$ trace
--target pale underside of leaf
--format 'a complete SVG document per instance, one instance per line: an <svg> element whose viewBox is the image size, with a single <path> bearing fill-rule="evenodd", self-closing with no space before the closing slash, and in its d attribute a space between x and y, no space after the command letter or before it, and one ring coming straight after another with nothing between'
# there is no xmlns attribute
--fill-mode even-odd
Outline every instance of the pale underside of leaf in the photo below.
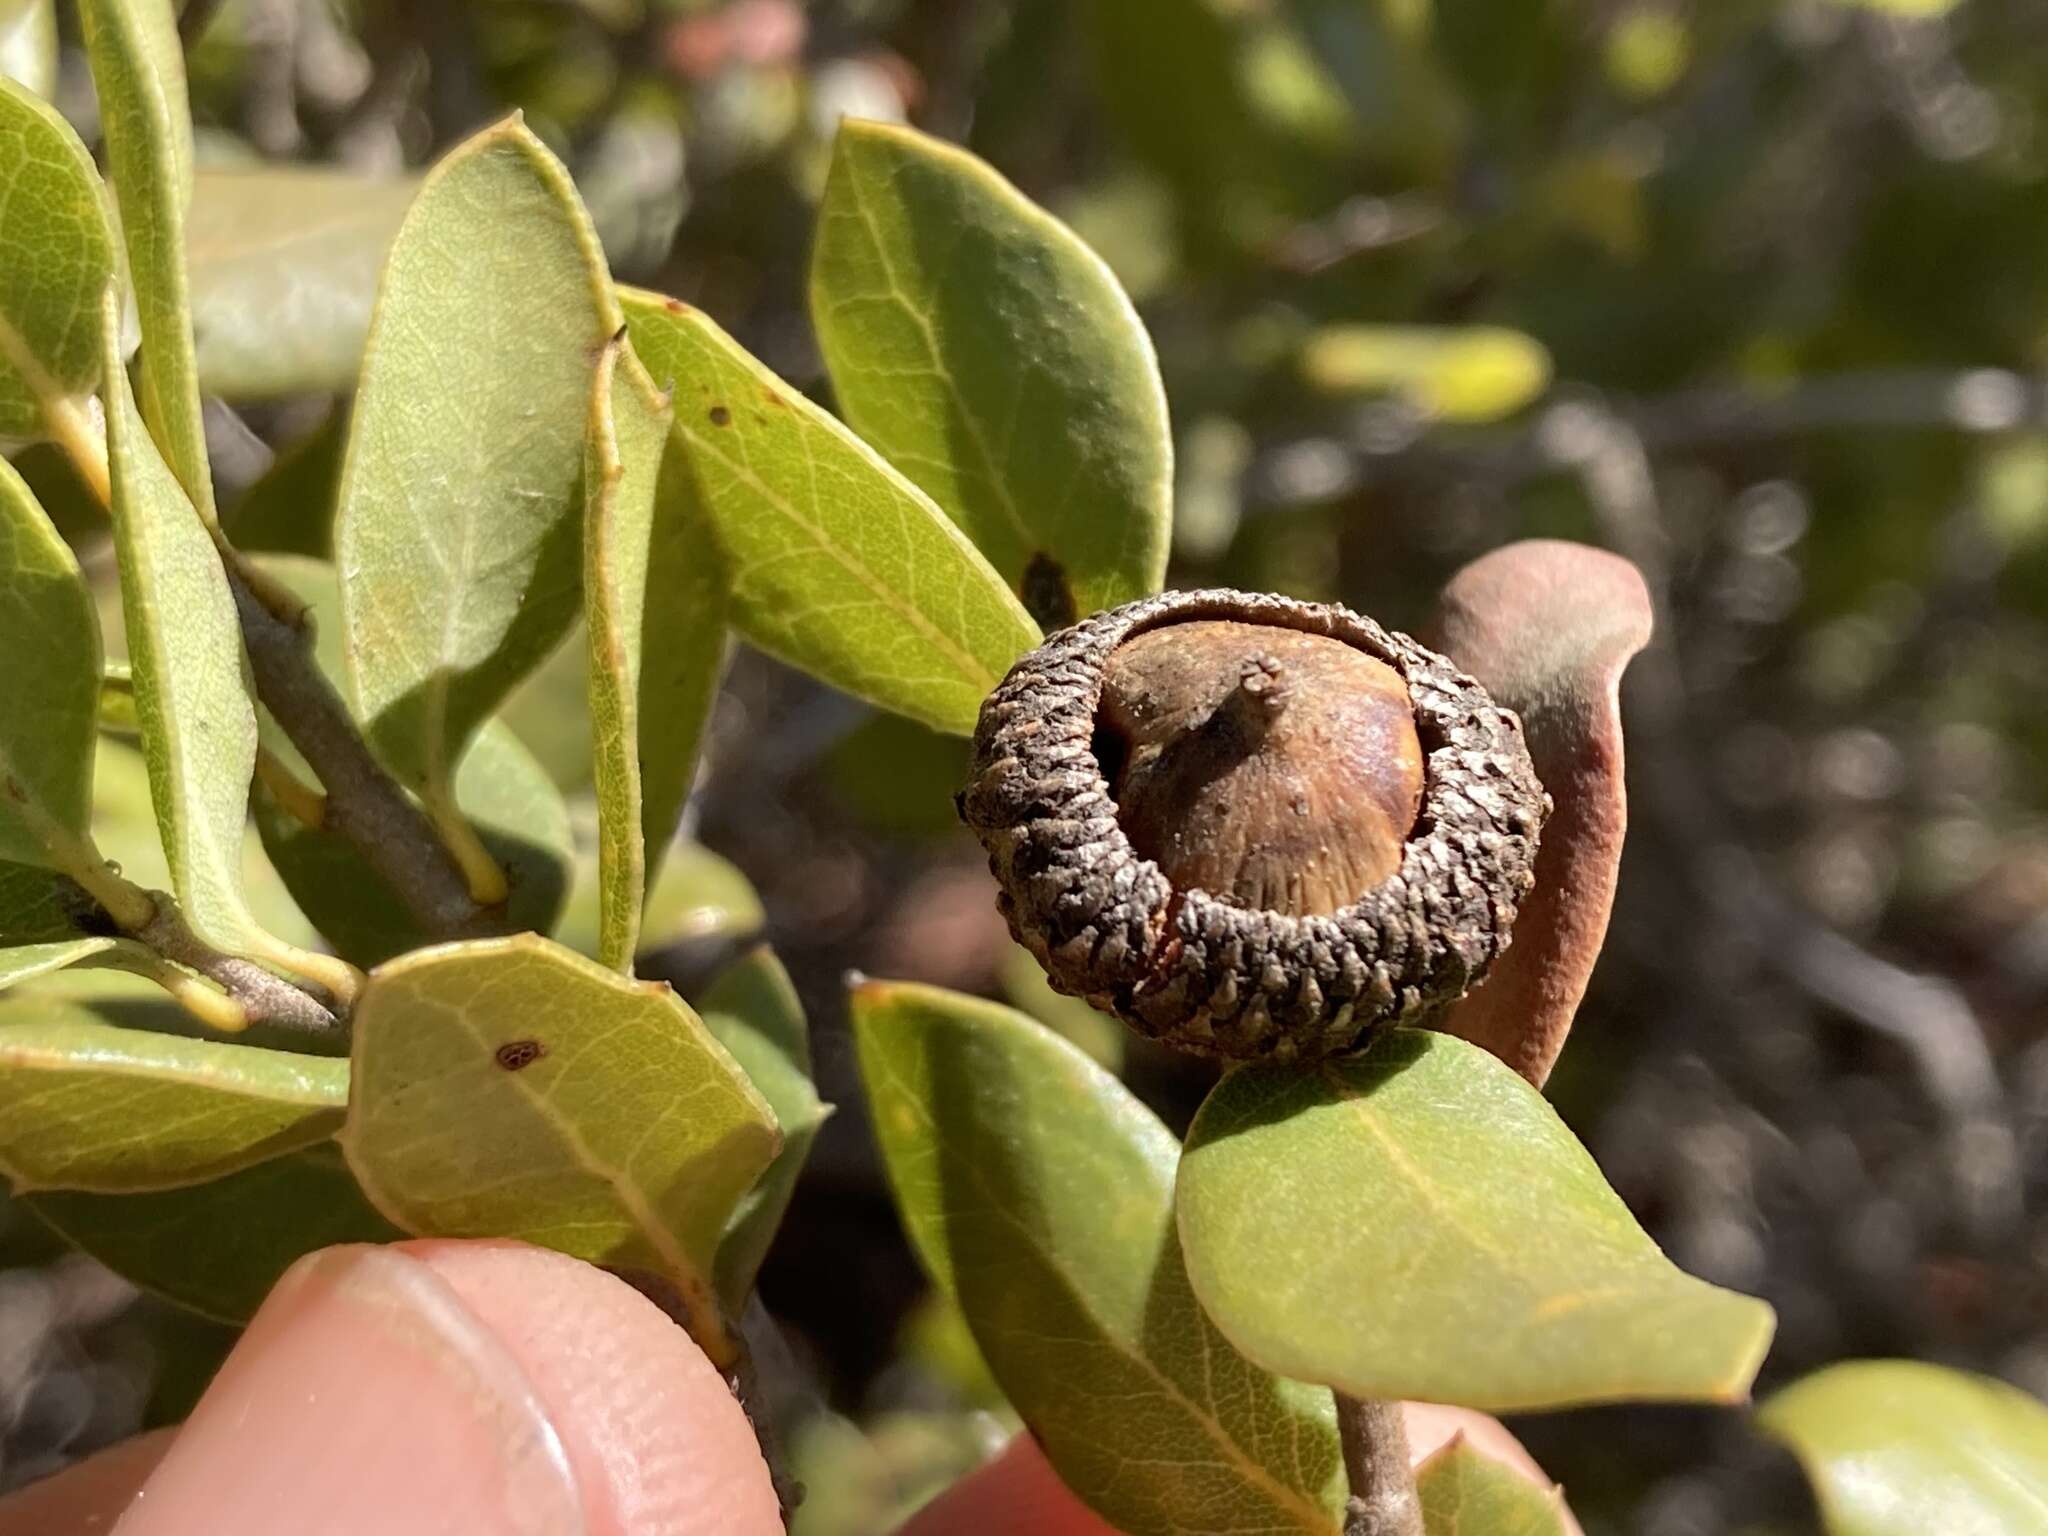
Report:
<svg viewBox="0 0 2048 1536"><path fill-rule="evenodd" d="M0 79L0 444L25 442L79 430L100 371L98 326L100 295L115 273L114 243L102 191L90 156L57 110L10 80Z"/></svg>
<svg viewBox="0 0 2048 1536"><path fill-rule="evenodd" d="M214 541L138 417L117 352L117 316L110 291L102 315L113 521L134 690L156 814L174 886L186 919L200 936L231 953L249 944L257 931L242 892L242 850L258 735L233 597Z"/></svg>
<svg viewBox="0 0 2048 1536"><path fill-rule="evenodd" d="M308 168L266 166L199 170L186 226L196 364L206 392L237 400L352 388L360 371L380 267L418 183L407 178L373 179Z"/></svg>
<svg viewBox="0 0 2048 1536"><path fill-rule="evenodd" d="M58 37L54 0L0 0L0 77L12 79L38 95L52 96L57 83Z"/></svg>
<svg viewBox="0 0 2048 1536"><path fill-rule="evenodd" d="M705 1025L728 1050L773 1109L783 1142L774 1162L734 1211L719 1248L715 1278L722 1302L735 1316L744 1304L780 1223L815 1135L833 1109L819 1100L812 1082L807 1021L792 982L772 952L763 945L729 966L698 1002Z"/></svg>
<svg viewBox="0 0 2048 1536"><path fill-rule="evenodd" d="M1567 1526L1561 1489L1540 1487L1517 1471L1477 1450L1459 1435L1435 1452L1417 1469L1416 1481L1423 1512L1426 1536L1564 1536Z"/></svg>
<svg viewBox="0 0 2048 1536"><path fill-rule="evenodd" d="M0 657L10 676L0 699L0 859L55 868L66 867L60 844L79 854L90 845L89 819L100 647L96 614L74 557L11 465L0 459Z"/></svg>
<svg viewBox="0 0 2048 1536"><path fill-rule="evenodd" d="M116 195L141 333L137 389L143 415L172 473L204 522L216 518L210 464L207 454L192 333L183 226L192 188L192 140L183 57L172 0L79 0L79 16L98 98L111 182Z"/></svg>
<svg viewBox="0 0 2048 1536"><path fill-rule="evenodd" d="M694 1338L724 1364L732 1347L713 1296L709 1271L730 1212L776 1153L774 1113L702 1024L666 987L630 982L542 939L527 936L444 946L406 956L376 971L355 1013L355 1092L342 1143L367 1195L388 1217L416 1233L454 1236L516 1236L615 1267L652 1272L678 1293Z"/></svg>
<svg viewBox="0 0 2048 1536"><path fill-rule="evenodd" d="M767 918L756 891L732 862L697 843L684 840L653 879L643 914L641 944L643 953L673 944L712 939L740 939L759 932ZM594 856L579 856L568 900L552 936L563 945L594 958L597 950L597 874Z"/></svg>
<svg viewBox="0 0 2048 1536"><path fill-rule="evenodd" d="M640 697L646 615L655 598L649 589L656 506L655 485L669 431L669 408L619 336L607 345L594 375L589 414L584 487L584 600L589 648L590 709L599 822L599 960L630 976L639 941L649 862L644 831Z"/></svg>
<svg viewBox="0 0 2048 1536"><path fill-rule="evenodd" d="M506 875L511 888L503 916L510 930L546 931L557 921L569 883L575 850L569 814L559 792L505 724L494 719L480 728L455 771L455 803ZM252 796L255 824L270 864L326 939L346 959L365 968L432 941L399 897L347 839L328 827L310 828L260 785ZM327 561L294 555L265 555L253 560L258 570L304 605L315 635L315 665L339 688L345 670L336 573ZM317 778L267 715L259 721L264 746L308 783Z"/></svg>
<svg viewBox="0 0 2048 1536"><path fill-rule="evenodd" d="M680 434L670 431L663 447L656 485L638 697L643 840L650 888L659 884L697 774L701 746L727 662L730 592L709 514L698 495Z"/></svg>
<svg viewBox="0 0 2048 1536"><path fill-rule="evenodd" d="M0 991L107 955L120 941L106 937L87 936L0 948Z"/></svg>
<svg viewBox="0 0 2048 1536"><path fill-rule="evenodd" d="M198 1183L332 1136L345 1108L348 1070L342 1061L174 1036L110 1024L86 1007L50 999L20 997L0 1003L0 1170L18 1192L52 1188L121 1193Z"/></svg>
<svg viewBox="0 0 2048 1536"><path fill-rule="evenodd" d="M385 761L435 807L449 809L449 782L467 739L566 632L579 605L582 450L592 359L621 323L600 250L564 169L515 118L462 144L428 176L395 241L379 293L344 465L335 538L353 694Z"/></svg>

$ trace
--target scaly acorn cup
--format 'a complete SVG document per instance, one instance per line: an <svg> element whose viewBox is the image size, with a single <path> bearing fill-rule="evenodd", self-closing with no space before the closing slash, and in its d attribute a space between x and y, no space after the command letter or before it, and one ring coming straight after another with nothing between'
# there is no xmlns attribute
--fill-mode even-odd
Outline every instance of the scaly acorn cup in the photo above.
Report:
<svg viewBox="0 0 2048 1536"><path fill-rule="evenodd" d="M1311 1060L1351 1048L1381 1026L1425 1024L1476 984L1506 945L1532 874L1539 833L1550 808L1514 716L1440 655L1343 607L1221 590L1163 593L1094 616L1054 635L1015 665L982 706L961 814L987 850L1011 933L1040 960L1053 984L1170 1046L1212 1057Z"/></svg>

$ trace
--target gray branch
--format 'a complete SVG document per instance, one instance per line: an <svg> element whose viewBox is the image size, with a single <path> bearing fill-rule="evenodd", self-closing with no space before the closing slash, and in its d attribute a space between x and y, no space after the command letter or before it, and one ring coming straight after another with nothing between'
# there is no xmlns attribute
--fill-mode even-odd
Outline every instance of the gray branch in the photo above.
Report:
<svg viewBox="0 0 2048 1536"><path fill-rule="evenodd" d="M149 892L157 910L149 922L131 935L156 953L215 982L245 1011L251 1023L267 1023L313 1033L328 1033L341 1026L336 1014L309 992L250 961L222 953L194 935L173 901L162 892Z"/></svg>
<svg viewBox="0 0 2048 1536"><path fill-rule="evenodd" d="M462 873L426 815L376 761L340 698L313 661L309 632L270 611L229 559L227 568L259 698L316 773L326 794L323 827L342 836L395 892L418 923L437 939L478 936L495 931L492 915L472 898Z"/></svg>
<svg viewBox="0 0 2048 1536"><path fill-rule="evenodd" d="M1338 1393L1335 1399L1343 1458L1350 1489L1342 1536L1423 1536L1422 1511L1413 1473L1402 1408L1398 1402L1357 1399Z"/></svg>

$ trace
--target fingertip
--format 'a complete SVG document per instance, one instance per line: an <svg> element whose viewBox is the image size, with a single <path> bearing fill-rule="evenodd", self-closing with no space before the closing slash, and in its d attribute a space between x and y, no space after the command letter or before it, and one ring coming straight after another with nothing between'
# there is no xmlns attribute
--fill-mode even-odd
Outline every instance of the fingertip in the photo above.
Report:
<svg viewBox="0 0 2048 1536"><path fill-rule="evenodd" d="M611 1508L593 1530L630 1536L654 1533L780 1536L783 1526L771 1478L752 1427L722 1375L681 1329L641 1294L616 1277L558 1253L512 1242L420 1241L399 1246L438 1274L525 1368L559 1430L580 1480L610 1490Z"/></svg>
<svg viewBox="0 0 2048 1536"><path fill-rule="evenodd" d="M618 1279L567 1257L508 1243L419 1243L333 1248L300 1261L273 1291L120 1527L123 1536L254 1536L288 1528L304 1536L376 1531L385 1536L482 1529L514 1536L772 1536L781 1529L772 1488L743 1414L701 1352L651 1304Z"/></svg>
<svg viewBox="0 0 2048 1536"><path fill-rule="evenodd" d="M1062 1482L1029 1432L1018 1434L1003 1451L923 1507L899 1532L897 1536L1031 1536L1119 1536L1115 1529L1090 1510Z"/></svg>

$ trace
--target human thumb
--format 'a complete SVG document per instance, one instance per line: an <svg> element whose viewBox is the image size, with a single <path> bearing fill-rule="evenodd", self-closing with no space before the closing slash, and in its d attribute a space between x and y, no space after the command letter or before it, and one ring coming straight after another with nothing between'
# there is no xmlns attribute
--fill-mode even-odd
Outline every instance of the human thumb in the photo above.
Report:
<svg viewBox="0 0 2048 1536"><path fill-rule="evenodd" d="M161 1461L123 1508L116 1536L343 1536L473 1532L525 1536L776 1536L782 1528L770 1479L747 1420L715 1369L683 1332L638 1293L603 1271L557 1254L512 1243L422 1242L333 1248L303 1259L279 1283Z"/></svg>

